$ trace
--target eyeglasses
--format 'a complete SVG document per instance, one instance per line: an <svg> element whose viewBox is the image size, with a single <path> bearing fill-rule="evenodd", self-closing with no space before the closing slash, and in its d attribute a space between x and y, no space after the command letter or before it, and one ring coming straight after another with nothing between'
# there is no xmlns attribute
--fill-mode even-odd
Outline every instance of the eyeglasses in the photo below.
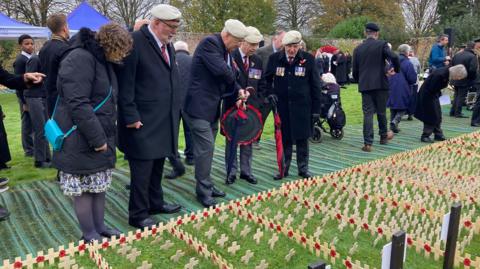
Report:
<svg viewBox="0 0 480 269"><path fill-rule="evenodd" d="M179 22L177 25L176 25L168 23L167 22L163 20L158 20L161 22L166 25L170 28L175 30L179 28L181 25Z"/></svg>

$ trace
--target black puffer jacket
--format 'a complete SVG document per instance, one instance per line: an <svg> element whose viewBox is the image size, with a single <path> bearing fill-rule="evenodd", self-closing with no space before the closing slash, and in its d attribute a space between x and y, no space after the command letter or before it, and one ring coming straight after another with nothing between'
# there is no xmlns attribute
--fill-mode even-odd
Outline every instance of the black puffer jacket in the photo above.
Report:
<svg viewBox="0 0 480 269"><path fill-rule="evenodd" d="M60 97L54 118L65 133L74 125L78 127L64 141L62 149L53 153L53 163L56 168L67 173L80 174L89 174L115 167L116 157L115 153L116 121L116 103L117 81L111 64L106 61L103 50L95 40L93 32L85 28L80 30L74 44L65 58L61 61L57 81L57 87ZM96 113L92 110L108 96L111 86L112 94L105 103ZM100 147L107 142L108 148L107 152L97 152L93 149Z"/></svg>

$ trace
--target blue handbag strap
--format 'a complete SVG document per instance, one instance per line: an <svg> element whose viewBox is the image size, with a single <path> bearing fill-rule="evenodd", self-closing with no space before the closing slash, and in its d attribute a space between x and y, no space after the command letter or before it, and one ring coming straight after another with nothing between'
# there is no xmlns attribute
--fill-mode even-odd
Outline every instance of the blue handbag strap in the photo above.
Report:
<svg viewBox="0 0 480 269"><path fill-rule="evenodd" d="M108 100L111 97L112 93L112 86L110 86L108 95L105 98L105 99L96 106L94 107L93 111L95 112L99 110ZM77 127L78 126L74 125L65 133L64 138L65 138L70 135L73 131L77 129ZM53 119L55 114L60 97L60 95L58 95L57 98L52 114L51 119Z"/></svg>

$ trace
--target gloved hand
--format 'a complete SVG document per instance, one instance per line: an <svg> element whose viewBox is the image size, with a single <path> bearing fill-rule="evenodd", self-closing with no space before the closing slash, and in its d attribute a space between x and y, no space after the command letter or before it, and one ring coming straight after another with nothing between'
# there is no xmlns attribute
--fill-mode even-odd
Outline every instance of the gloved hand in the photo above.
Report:
<svg viewBox="0 0 480 269"><path fill-rule="evenodd" d="M278 102L278 98L277 95L273 94L270 94L267 98L269 102L272 106L276 106Z"/></svg>
<svg viewBox="0 0 480 269"><path fill-rule="evenodd" d="M320 121L320 114L312 114L312 120L313 122L317 122Z"/></svg>

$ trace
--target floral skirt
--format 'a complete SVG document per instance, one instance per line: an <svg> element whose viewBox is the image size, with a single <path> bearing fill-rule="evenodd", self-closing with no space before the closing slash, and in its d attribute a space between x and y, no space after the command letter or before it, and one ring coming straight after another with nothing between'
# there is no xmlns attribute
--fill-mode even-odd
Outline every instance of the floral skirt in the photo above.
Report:
<svg viewBox="0 0 480 269"><path fill-rule="evenodd" d="M110 185L112 180L112 169L107 169L107 170L91 174L82 175L80 174L71 174L61 171L59 173L60 187L64 194L68 196L80 196L83 192L96 193L101 193L106 191Z"/></svg>

